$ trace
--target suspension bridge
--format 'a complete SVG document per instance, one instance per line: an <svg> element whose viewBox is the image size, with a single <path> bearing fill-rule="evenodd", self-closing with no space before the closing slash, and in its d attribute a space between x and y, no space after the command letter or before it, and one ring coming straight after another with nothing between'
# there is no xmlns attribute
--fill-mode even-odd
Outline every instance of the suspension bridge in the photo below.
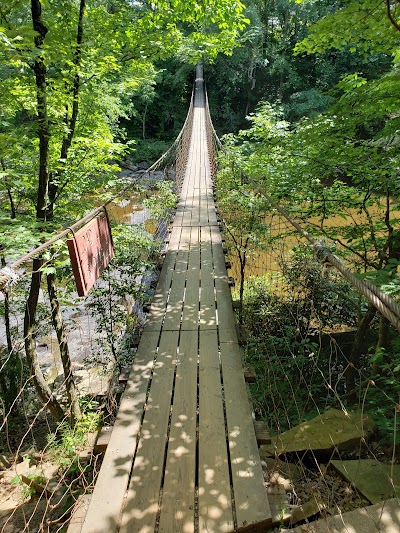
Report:
<svg viewBox="0 0 400 533"><path fill-rule="evenodd" d="M221 238L213 196L212 175L206 135L205 102L202 69L198 66L195 86L189 155L177 209L163 266L149 315L83 525L81 533L112 532L179 532L261 531L272 521L243 371Z"/></svg>
<svg viewBox="0 0 400 533"><path fill-rule="evenodd" d="M153 300L93 491L87 498L87 510L79 515L79 520L71 520L69 531L76 533L124 532L143 533L265 531L279 521L280 503L267 493L241 359L218 216L214 202L213 180L216 170L215 149L221 148L210 118L204 84L202 67L198 65L192 101L186 121L174 145L149 171L173 157L180 196L167 245L164 262ZM252 191L265 197L275 212L291 231L295 229L302 241L311 243L321 264L332 266L399 331L400 327L400 305L370 281L355 276L318 240L313 237L238 166L241 181L249 184ZM10 296L8 288L20 278L20 267L102 212L111 200L31 252L0 271L0 290L4 292L4 316L9 313ZM72 377L69 369L64 370L65 379ZM131 188L130 183L119 194ZM236 163L231 158L232 169Z"/></svg>

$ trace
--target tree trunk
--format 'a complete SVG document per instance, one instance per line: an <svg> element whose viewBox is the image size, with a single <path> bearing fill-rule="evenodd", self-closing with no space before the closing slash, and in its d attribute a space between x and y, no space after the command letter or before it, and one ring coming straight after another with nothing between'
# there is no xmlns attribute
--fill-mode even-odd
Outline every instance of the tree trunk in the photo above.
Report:
<svg viewBox="0 0 400 533"><path fill-rule="evenodd" d="M76 421L81 415L78 392L74 381L68 344L62 316L59 304L55 279L55 275L51 273L47 275L47 282L48 292L50 299L53 327L54 326L57 336L64 373L66 390L69 403L71 410L71 427L74 427Z"/></svg>
<svg viewBox="0 0 400 533"><path fill-rule="evenodd" d="M381 314L379 324L379 333L377 345L377 349L382 348L387 351L389 343L389 321L385 318ZM381 364L375 361L372 366L371 372L371 376L375 378L382 373Z"/></svg>
<svg viewBox="0 0 400 533"><path fill-rule="evenodd" d="M10 208L10 217L11 219L15 219L16 217L16 211L14 202L11 190L8 187L7 192L9 198Z"/></svg>
<svg viewBox="0 0 400 533"><path fill-rule="evenodd" d="M7 187L7 194L9 199L10 207L10 215L11 219L15 219L16 217L16 211L14 202L12 194L11 188ZM4 173L6 170L5 164L3 159L0 159L1 167Z"/></svg>
<svg viewBox="0 0 400 533"><path fill-rule="evenodd" d="M75 71L72 86L72 110L71 117L68 121L68 113L64 122L68 132L63 139L60 154L60 160L66 162L75 132L79 110L80 77L79 72L82 52L83 32L83 21L86 5L86 0L80 0L80 7L78 21L75 53L73 65ZM47 218L52 219L54 215L54 205L58 197L60 180L63 171L58 171L55 176L51 174L49 178L49 204L47 210Z"/></svg>
<svg viewBox="0 0 400 533"><path fill-rule="evenodd" d="M239 252L240 270L240 276L239 297L239 301L240 305L239 310L239 324L242 325L243 323L243 302L244 290L245 278L246 256L246 250L243 254Z"/></svg>
<svg viewBox="0 0 400 533"><path fill-rule="evenodd" d="M376 313L376 308L371 304L369 304L367 311L360 321L357 330L349 360L350 365L347 369L345 374L346 378L346 384L347 392L349 393L355 389L356 385L356 380L359 375L358 370L360 363L361 349L362 343L369 326L373 319Z"/></svg>
<svg viewBox="0 0 400 533"><path fill-rule="evenodd" d="M11 354L13 346L12 345L12 339L11 330L10 317L9 294L7 290L5 290L4 295L4 316L6 332L7 349L9 354ZM1 257L1 266L4 268L6 265L6 261L3 255Z"/></svg>
<svg viewBox="0 0 400 533"><path fill-rule="evenodd" d="M47 406L55 420L59 422L64 419L64 414L63 410L51 391L44 377L39 365L36 348L34 327L40 289L41 279L41 275L40 269L43 263L42 258L37 258L33 260L33 269L30 289L25 311L24 322L24 329L25 349L27 360L34 383L38 394L43 404Z"/></svg>
<svg viewBox="0 0 400 533"><path fill-rule="evenodd" d="M145 106L142 119L142 139L145 140L146 136L146 119L148 107L148 103L146 101Z"/></svg>
<svg viewBox="0 0 400 533"><path fill-rule="evenodd" d="M31 10L33 27L37 34L34 39L35 46L38 51L36 58L33 65L33 70L35 74L36 88L37 112L37 120L38 124L37 133L39 141L39 169L36 211L36 215L39 220L45 220L48 195L49 167L49 147L50 131L47 107L47 85L46 76L47 72L46 67L41 49L48 31L42 20L42 8L40 0L31 0Z"/></svg>
<svg viewBox="0 0 400 533"><path fill-rule="evenodd" d="M21 370L18 355L14 352L13 347L11 330L9 294L7 290L3 291L4 297L4 318L6 334L7 350L6 362L0 361L0 387L3 392L3 400L6 413L8 412L18 395L19 389L19 384L17 381L20 374L17 370ZM4 256L1 256L1 266L5 268L6 264ZM16 410L16 405L14 405L14 410Z"/></svg>

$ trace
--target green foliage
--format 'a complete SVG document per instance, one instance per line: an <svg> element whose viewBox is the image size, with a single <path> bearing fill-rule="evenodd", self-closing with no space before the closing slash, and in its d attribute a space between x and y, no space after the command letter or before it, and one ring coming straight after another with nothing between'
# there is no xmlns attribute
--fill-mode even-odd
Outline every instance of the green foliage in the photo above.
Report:
<svg viewBox="0 0 400 533"><path fill-rule="evenodd" d="M386 15L386 7L385 2L377 3L373 0L358 0L344 4L344 6L338 5L339 9L335 12L327 15L311 26L309 35L301 42L296 45L295 49L297 53L320 53L332 48L342 49L348 47L353 52L360 51L365 54L377 52L391 53L398 45L398 35Z"/></svg>
<svg viewBox="0 0 400 533"><path fill-rule="evenodd" d="M57 431L48 435L48 447L50 454L54 460L58 461L60 465L68 470L74 467L74 463L81 450L88 445L88 435L99 429L101 420L101 414L98 409L98 403L81 397L80 402L82 411L82 415L76 422L73 429L65 422L58 426Z"/></svg>
<svg viewBox="0 0 400 533"><path fill-rule="evenodd" d="M149 209L151 217L157 221L164 219L175 205L177 200L177 196L174 190L175 185L174 182L168 181L161 181L157 183L152 195L144 200L143 204Z"/></svg>
<svg viewBox="0 0 400 533"><path fill-rule="evenodd" d="M366 411L374 421L379 432L380 441L386 446L394 446L400 442L400 436L398 431L394 440L396 417L396 412L398 416L398 409L400 394L399 376L400 368L400 347L398 338L395 337L388 348L378 347L372 351L369 357L369 362L375 370L375 374L372 381L368 381L362 388L362 392L365 398Z"/></svg>
<svg viewBox="0 0 400 533"><path fill-rule="evenodd" d="M252 276L245 285L243 307L244 324L250 336L246 358L247 362L255 367L258 378L256 384L251 386L252 396L260 416L266 417L272 427L279 431L287 428L317 414L319 400L326 405L326 386L324 375L329 375L334 370L338 373L343 361L334 362L329 347L323 348L321 341L321 332L329 332L342 325L354 323L356 307L349 286L340 279L330 274L327 278L322 274L320 265L315 261L307 248L294 249L291 256L287 258L282 266L282 274L266 275L257 278ZM276 399L271 407L271 398ZM330 398L329 402L334 403L334 399Z"/></svg>
<svg viewBox="0 0 400 533"><path fill-rule="evenodd" d="M36 490L34 484L35 483L41 484L45 484L46 480L43 476L38 473L31 473L26 476L27 480L31 480L33 482L32 484L28 484L24 481L20 475L16 475L15 477L11 479L11 482L19 486L22 498L25 500L29 500L35 493L36 495Z"/></svg>
<svg viewBox="0 0 400 533"><path fill-rule="evenodd" d="M140 226L120 224L113 226L113 236L116 254L110 265L102 274L102 278L91 291L87 301L91 313L96 319L96 328L98 336L98 345L86 362L107 365L111 358L118 364L132 356L130 335L135 333L132 329L132 319L128 319L132 313L133 303L145 300L147 295L143 291L142 278L151 266L149 258L154 248L155 244L151 236Z"/></svg>
<svg viewBox="0 0 400 533"><path fill-rule="evenodd" d="M139 163L143 161L153 163L159 159L167 150L170 146L168 142L161 140L153 140L155 139L147 141L138 141L135 145L134 150L131 150L129 154L129 159L134 163Z"/></svg>
<svg viewBox="0 0 400 533"><path fill-rule="evenodd" d="M177 56L189 58L194 63L202 56L212 59L220 52L229 54L236 43L236 36L247 24L242 3L223 0L211 3L179 2L170 3L159 0L154 4L128 3L118 0L107 4L97 0L86 5L82 25L82 42L78 44L79 1L42 2L42 21L48 30L40 49L36 47L29 4L15 3L5 7L2 16L5 23L0 35L0 78L2 82L2 109L0 119L0 216L15 218L22 243L13 242L5 236L6 255L22 253L37 239L30 216L35 216L39 167L37 127L38 106L34 62L43 63L46 80L46 121L48 125L49 153L48 173L52 188L56 190L56 219L63 222L88 211L86 199L93 190L105 188L118 169L117 164L127 149L122 143L128 137L129 121L138 119L141 125L140 137L145 137L147 130L154 132L152 119L158 112L148 110L158 100L154 85L163 78L166 85L172 80L154 65ZM157 115L164 115L163 128L169 132L183 122L170 104ZM184 104L189 66L182 70L186 82L173 89ZM160 146L148 149L148 156L159 155Z"/></svg>

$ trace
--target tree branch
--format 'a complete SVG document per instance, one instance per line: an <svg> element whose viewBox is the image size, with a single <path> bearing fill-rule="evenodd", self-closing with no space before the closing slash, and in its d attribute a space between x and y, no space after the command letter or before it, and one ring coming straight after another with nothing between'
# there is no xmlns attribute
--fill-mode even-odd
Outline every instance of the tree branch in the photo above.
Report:
<svg viewBox="0 0 400 533"><path fill-rule="evenodd" d="M391 23L395 28L396 30L400 32L400 24L397 22L392 14L391 9L391 1L389 0L385 0L386 4L387 16L389 19Z"/></svg>

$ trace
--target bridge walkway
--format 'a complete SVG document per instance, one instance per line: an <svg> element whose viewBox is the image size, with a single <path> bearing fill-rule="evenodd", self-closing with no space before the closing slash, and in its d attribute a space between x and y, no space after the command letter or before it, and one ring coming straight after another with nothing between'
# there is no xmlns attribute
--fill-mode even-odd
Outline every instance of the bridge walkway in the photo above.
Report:
<svg viewBox="0 0 400 533"><path fill-rule="evenodd" d="M241 360L221 239L214 202L206 135L203 81L199 77L196 81L193 127L188 164L162 270L147 322L138 349L82 529L82 533L119 532L142 533L264 531L271 519Z"/></svg>

